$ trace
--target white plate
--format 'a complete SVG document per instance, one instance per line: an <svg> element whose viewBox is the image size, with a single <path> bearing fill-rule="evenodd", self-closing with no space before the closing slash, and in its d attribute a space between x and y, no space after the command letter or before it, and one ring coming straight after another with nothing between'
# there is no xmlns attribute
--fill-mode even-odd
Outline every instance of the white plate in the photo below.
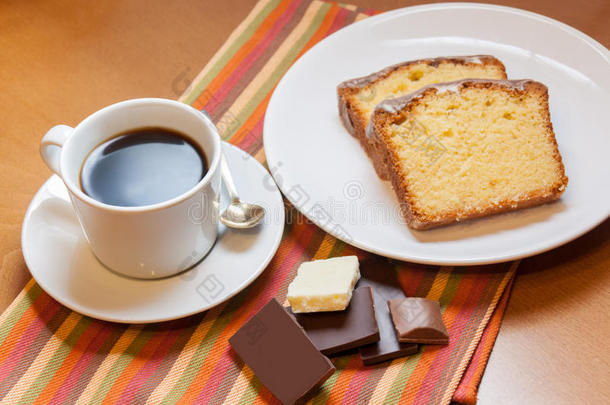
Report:
<svg viewBox="0 0 610 405"><path fill-rule="evenodd" d="M512 8L469 3L454 3L410 7L385 13L348 26L320 42L296 62L279 83L269 103L264 124L264 143L268 164L280 188L293 205L326 231L359 248L393 258L423 263L457 265L492 263L533 255L561 245L587 232L608 217L610 204L610 116L610 52L588 36L564 24L543 16ZM509 79L529 78L541 81L549 87L551 115L570 184L560 202L539 207L428 231L412 231L405 226L398 212L397 202L390 185L379 180L365 153L341 125L337 110L336 87L341 81L371 73L391 64L419 58L470 54L491 54L505 62Z"/></svg>
<svg viewBox="0 0 610 405"><path fill-rule="evenodd" d="M244 289L260 275L276 252L282 237L284 222L284 208L281 195L266 170L252 157L235 147L225 143L223 148L241 197L246 201L255 202L266 208L267 214L262 224L250 230L231 230L221 225L219 237L211 252L192 269L179 275L159 280L140 280L123 277L108 270L97 261L88 246L71 206L66 188L60 178L54 175L40 189L29 206L22 228L22 250L30 272L40 286L56 300L75 311L98 319L127 323L144 323L171 320L203 311L221 303ZM221 201L223 208L228 203L228 196L223 195Z"/></svg>

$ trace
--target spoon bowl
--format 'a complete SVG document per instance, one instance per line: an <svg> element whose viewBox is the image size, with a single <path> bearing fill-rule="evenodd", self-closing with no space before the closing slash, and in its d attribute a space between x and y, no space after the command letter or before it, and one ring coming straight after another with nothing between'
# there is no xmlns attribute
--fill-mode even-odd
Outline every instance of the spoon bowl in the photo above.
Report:
<svg viewBox="0 0 610 405"><path fill-rule="evenodd" d="M231 203L220 216L220 221L226 226L231 228L244 229L253 227L259 224L265 215L265 209L259 205L242 202L239 197L227 163L224 153L221 158L221 170L223 181L231 199Z"/></svg>
<svg viewBox="0 0 610 405"><path fill-rule="evenodd" d="M231 203L221 215L220 220L224 225L233 228L237 228L241 229L253 227L260 223L265 214L265 209L259 205L246 203L239 200L233 200Z"/></svg>

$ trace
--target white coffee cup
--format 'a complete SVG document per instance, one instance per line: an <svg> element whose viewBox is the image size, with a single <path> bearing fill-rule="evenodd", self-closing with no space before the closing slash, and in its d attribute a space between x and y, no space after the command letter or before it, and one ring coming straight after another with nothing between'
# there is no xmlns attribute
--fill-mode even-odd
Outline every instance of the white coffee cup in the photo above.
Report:
<svg viewBox="0 0 610 405"><path fill-rule="evenodd" d="M61 177L67 188L75 211L87 240L95 256L110 269L127 276L139 278L159 278L174 275L190 267L203 258L213 246L218 232L218 218L221 177L220 169L221 141L218 132L208 117L191 107L182 103L165 99L145 98L125 101L104 108L89 116L74 128L63 125L54 126L43 138L40 147L41 154L46 164ZM93 149L116 134L129 130L145 127L161 127L184 133L204 151L208 162L208 171L200 182L190 190L174 198L157 204L133 207L124 207L109 205L96 200L85 194L80 187L80 171L84 161Z"/></svg>

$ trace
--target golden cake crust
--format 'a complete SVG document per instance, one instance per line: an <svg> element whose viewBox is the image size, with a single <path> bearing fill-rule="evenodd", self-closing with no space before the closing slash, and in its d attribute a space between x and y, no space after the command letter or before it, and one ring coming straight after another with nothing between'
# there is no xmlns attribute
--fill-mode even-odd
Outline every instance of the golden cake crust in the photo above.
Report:
<svg viewBox="0 0 610 405"><path fill-rule="evenodd" d="M375 139L383 159L388 162L387 172L401 206L401 212L410 228L421 230L462 221L525 208L557 200L565 190L568 180L555 137L550 117L548 102L548 89L544 84L531 80L488 80L466 79L454 82L429 85L415 92L403 97L382 102L376 108L370 123L368 130L370 136ZM519 95L527 93L536 93L543 108L546 134L549 141L553 146L553 159L558 165L559 171L556 182L549 189L532 191L520 199L503 200L494 206L474 207L465 212L451 211L440 217L434 216L417 210L414 197L410 190L408 182L401 176L400 165L401 160L396 150L391 149L388 136L383 129L385 123L393 121L402 116L407 116L418 104L423 102L427 96L448 90L457 91L470 87L485 89L499 89Z"/></svg>
<svg viewBox="0 0 610 405"><path fill-rule="evenodd" d="M506 79L505 68L501 61L490 55L470 55L468 56L454 56L422 59L404 62L387 67L370 75L345 81L339 84L337 88L339 113L341 121L350 134L357 138L372 162L379 177L383 180L389 180L390 174L387 169L387 165L379 149L379 145L367 138L366 131L368 122L370 117L357 106L355 99L359 94L387 77L394 72L400 69L407 69L415 65L424 64L435 67L444 64L496 66L503 74Z"/></svg>

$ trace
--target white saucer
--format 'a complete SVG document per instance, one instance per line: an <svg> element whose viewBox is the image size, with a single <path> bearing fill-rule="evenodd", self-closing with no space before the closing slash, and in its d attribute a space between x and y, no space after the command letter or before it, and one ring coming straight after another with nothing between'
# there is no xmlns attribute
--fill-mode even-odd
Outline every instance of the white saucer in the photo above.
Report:
<svg viewBox="0 0 610 405"><path fill-rule="evenodd" d="M356 22L322 40L296 61L277 85L266 111L263 135L268 166L282 192L295 207L321 228L348 243L371 252L401 260L440 265L471 265L507 261L540 253L573 240L605 220L610 214L610 166L608 162L610 123L608 112L610 101L610 52L588 36L562 23L540 15L512 8L472 3L441 3L398 9ZM395 195L389 183L379 180L368 158L355 138L349 135L341 123L337 109L336 85L345 80L365 75L397 62L429 57L474 54L491 54L503 61L510 79L530 78L541 81L549 87L551 117L569 181L566 193L556 203L426 231L411 231L403 221Z"/></svg>
<svg viewBox="0 0 610 405"><path fill-rule="evenodd" d="M183 317L206 310L232 297L253 282L262 272L275 254L281 240L284 224L284 208L281 195L267 171L253 157L225 142L223 148L241 197L246 201L258 203L268 210L263 223L256 228L238 231L221 227L218 239L211 252L195 268L176 276L159 280L140 280L123 277L108 270L94 256L88 246L71 206L66 188L58 176L54 175L38 190L27 211L22 228L22 250L31 274L42 288L57 301L77 312L103 320L127 323L143 323L165 321ZM228 198L224 193L221 198L221 210L227 204Z"/></svg>

